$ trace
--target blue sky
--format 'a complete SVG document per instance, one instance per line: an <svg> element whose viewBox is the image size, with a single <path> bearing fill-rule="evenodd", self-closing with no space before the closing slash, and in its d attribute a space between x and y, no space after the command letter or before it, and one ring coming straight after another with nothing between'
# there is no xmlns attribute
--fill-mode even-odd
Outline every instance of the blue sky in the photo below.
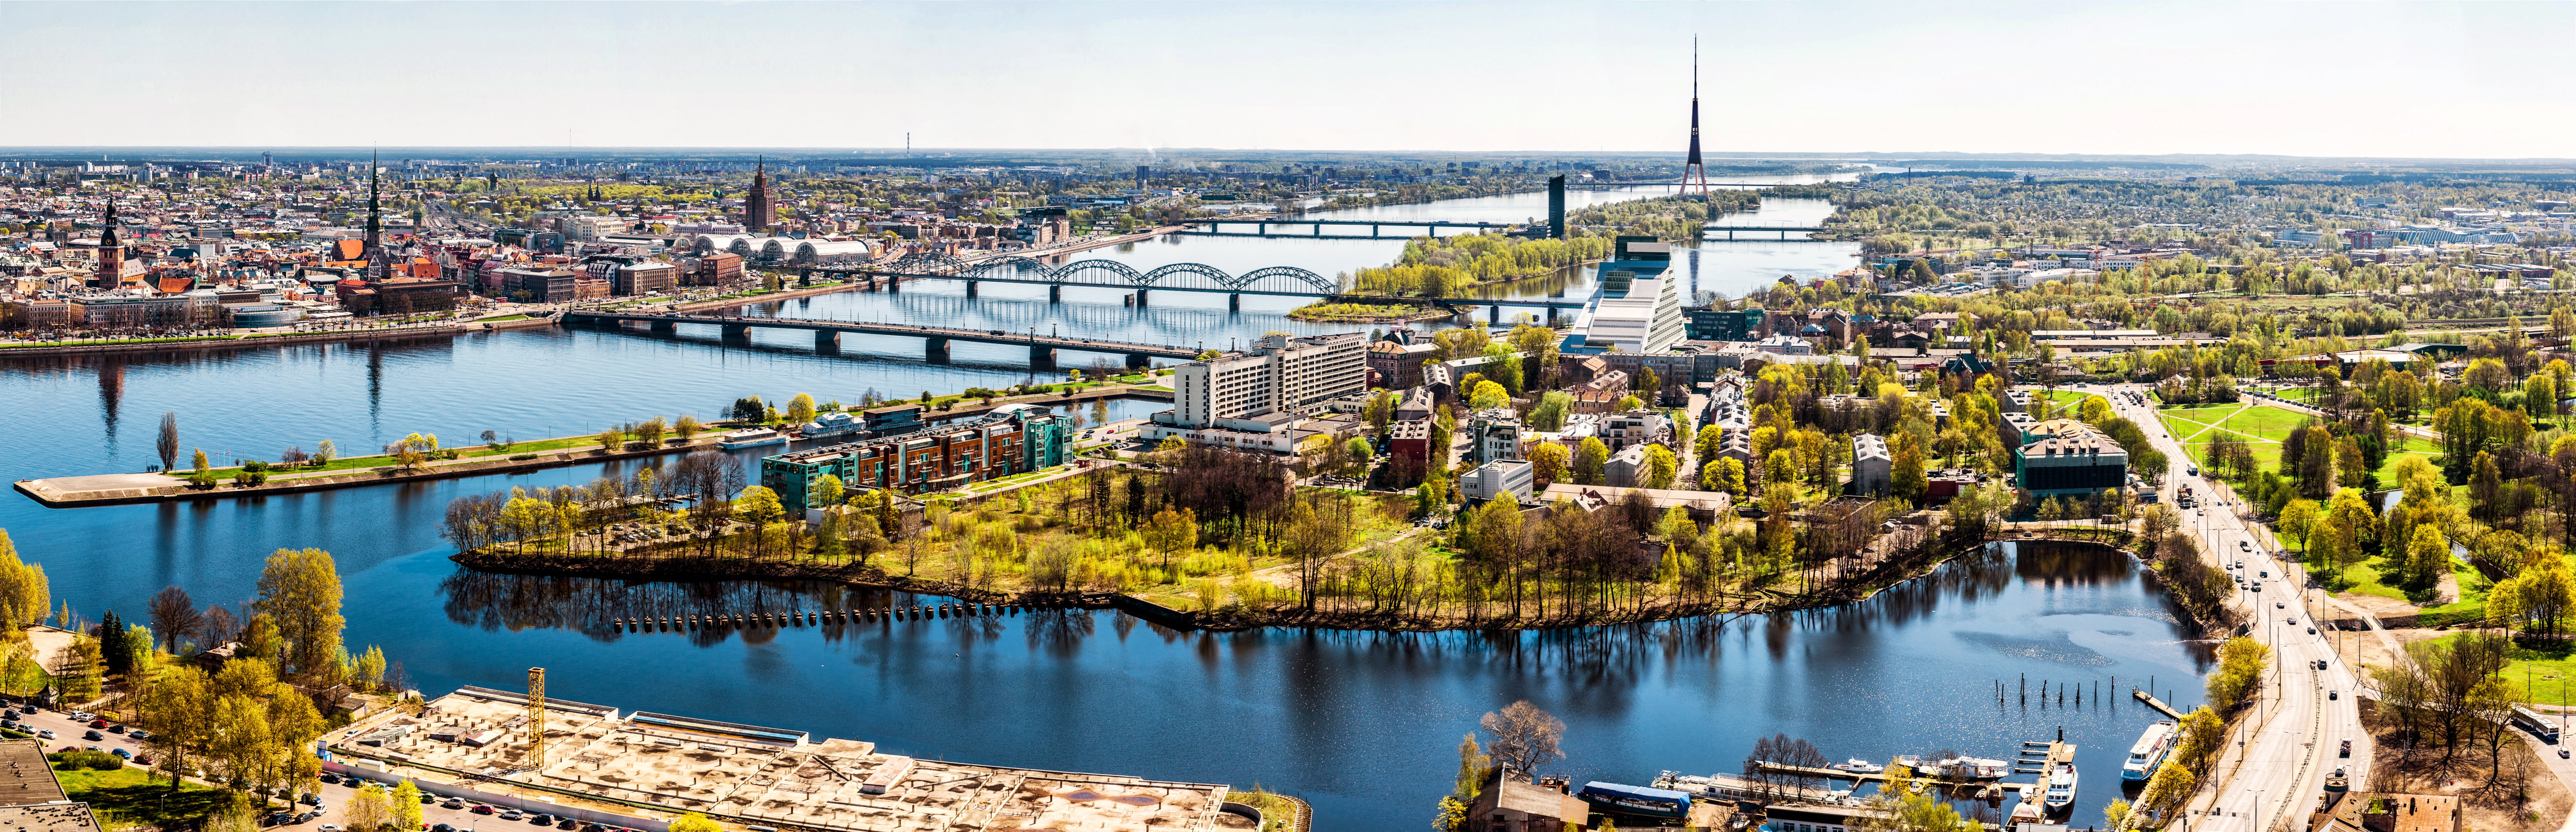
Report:
<svg viewBox="0 0 2576 832"><path fill-rule="evenodd" d="M0 145L784 146L842 148L963 148L1181 147L1465 151L1678 151L1684 139L1691 34L1702 35L1706 145L1713 151L1914 151L2474 157L2576 157L2576 87L2565 82L2576 54L2576 4L2138 3L1037 3L0 3Z"/></svg>

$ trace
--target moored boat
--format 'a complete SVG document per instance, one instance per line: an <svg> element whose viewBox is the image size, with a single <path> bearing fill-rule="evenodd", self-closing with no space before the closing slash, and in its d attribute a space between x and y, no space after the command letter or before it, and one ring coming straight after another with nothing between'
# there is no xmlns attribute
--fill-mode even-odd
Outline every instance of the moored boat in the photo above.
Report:
<svg viewBox="0 0 2576 832"><path fill-rule="evenodd" d="M2122 779L2127 782L2140 782L2151 778L2170 751L2177 727L2176 721L2160 720L2147 728L2132 748L2122 770Z"/></svg>
<svg viewBox="0 0 2576 832"><path fill-rule="evenodd" d="M1930 765L1929 772L1941 776L1969 779L2000 779L2011 772L2011 764L2002 760L1968 757L1952 757Z"/></svg>
<svg viewBox="0 0 2576 832"><path fill-rule="evenodd" d="M2046 809L2052 813L2063 813L2071 810L2077 791L2077 769L2072 761L2057 763L2046 782L2045 801Z"/></svg>
<svg viewBox="0 0 2576 832"><path fill-rule="evenodd" d="M798 432L803 439L812 440L844 438L857 439L865 435L864 422L856 415L846 412L823 413L814 420L799 427Z"/></svg>
<svg viewBox="0 0 2576 832"><path fill-rule="evenodd" d="M726 433L719 442L720 447L730 450L786 443L787 439L785 434L770 428L749 428Z"/></svg>
<svg viewBox="0 0 2576 832"><path fill-rule="evenodd" d="M1880 773L1885 770L1882 766L1857 758L1850 758L1846 762L1832 765L1831 767L1838 770L1855 773L1870 774Z"/></svg>

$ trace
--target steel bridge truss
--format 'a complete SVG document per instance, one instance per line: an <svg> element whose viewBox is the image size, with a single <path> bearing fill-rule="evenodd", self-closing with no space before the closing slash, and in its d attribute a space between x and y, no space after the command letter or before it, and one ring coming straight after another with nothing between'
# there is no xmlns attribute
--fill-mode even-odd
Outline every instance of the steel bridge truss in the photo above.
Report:
<svg viewBox="0 0 2576 832"><path fill-rule="evenodd" d="M1272 294L1334 294L1338 288L1333 280L1310 270L1291 266L1271 266L1236 275L1202 263L1174 263L1143 272L1117 261L1091 259L1050 266L1032 258L1013 256L968 262L943 253L928 252L911 254L869 270L910 275L932 275L965 280L986 280L1127 289L1169 289L1216 292L1248 292Z"/></svg>

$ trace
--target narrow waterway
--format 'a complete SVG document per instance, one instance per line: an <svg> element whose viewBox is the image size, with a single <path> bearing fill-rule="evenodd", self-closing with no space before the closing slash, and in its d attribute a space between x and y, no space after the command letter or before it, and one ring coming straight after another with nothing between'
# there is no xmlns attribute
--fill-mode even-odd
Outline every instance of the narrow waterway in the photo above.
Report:
<svg viewBox="0 0 2576 832"><path fill-rule="evenodd" d="M1991 703L1993 679L2163 679L2191 703L2205 652L2180 642L2172 610L2118 557L1983 558L1854 608L1757 621L1697 622L1528 634L1399 636L1284 631L1178 636L1105 611L725 636L611 634L604 620L640 607L875 604L883 597L812 586L630 584L460 575L435 529L449 499L514 486L573 484L644 462L241 500L49 510L17 494L0 499L0 528L49 573L55 597L93 618L105 608L139 620L152 593L177 584L206 604L249 597L262 557L282 546L333 551L348 583L351 645L381 644L431 694L469 683L509 687L532 665L546 666L556 696L875 740L890 750L958 760L1272 786L1314 799L1325 829L1416 829L1451 775L1454 744L1482 712L1527 697L1570 723L1563 774L1641 783L1660 770L1737 771L1754 737L1780 731L1812 740L1837 758L1952 749L1997 757L2064 724L2086 750L2085 824L2114 791L2116 758L2145 722L2144 712L2106 694L2083 708ZM144 469L161 413L178 413L182 451L264 459L329 438L348 456L421 431L468 444L486 430L520 438L582 433L654 415L713 415L744 394L854 401L870 389L891 397L1029 379L1024 350L957 344L952 364L928 364L913 340L846 337L839 351L820 354L802 333L754 331L749 345L725 345L711 328L682 327L676 335L536 329L396 344L273 348L76 360L0 360L0 473L12 479ZM1296 300L1251 298L1231 313L1220 296L1163 292L1147 310L1073 289L1061 305L999 285L970 300L955 286L924 282L897 294L848 293L761 306L760 314L899 321L1215 346L1273 331L1347 331L1284 318ZM1388 262L1402 242L1182 237L1087 254L1147 266L1192 260L1229 269L1295 264L1327 274ZM1744 242L1687 248L1693 287L1736 296L1787 275L1813 277L1850 267L1850 244ZM1366 209L1395 217L1516 220L1545 209L1543 193ZM1744 224L1810 224L1830 209L1816 200L1773 200ZM1580 274L1518 288L1581 297L1590 278Z"/></svg>

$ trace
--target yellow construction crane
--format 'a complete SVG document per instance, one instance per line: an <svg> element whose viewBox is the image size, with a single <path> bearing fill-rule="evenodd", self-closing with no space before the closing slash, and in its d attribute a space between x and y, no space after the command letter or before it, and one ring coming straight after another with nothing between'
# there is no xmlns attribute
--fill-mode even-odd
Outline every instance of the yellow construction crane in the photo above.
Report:
<svg viewBox="0 0 2576 832"><path fill-rule="evenodd" d="M542 772L546 764L546 702L544 684L544 669L540 667L531 667L528 673L527 715L528 723L528 745L527 758L530 771Z"/></svg>

